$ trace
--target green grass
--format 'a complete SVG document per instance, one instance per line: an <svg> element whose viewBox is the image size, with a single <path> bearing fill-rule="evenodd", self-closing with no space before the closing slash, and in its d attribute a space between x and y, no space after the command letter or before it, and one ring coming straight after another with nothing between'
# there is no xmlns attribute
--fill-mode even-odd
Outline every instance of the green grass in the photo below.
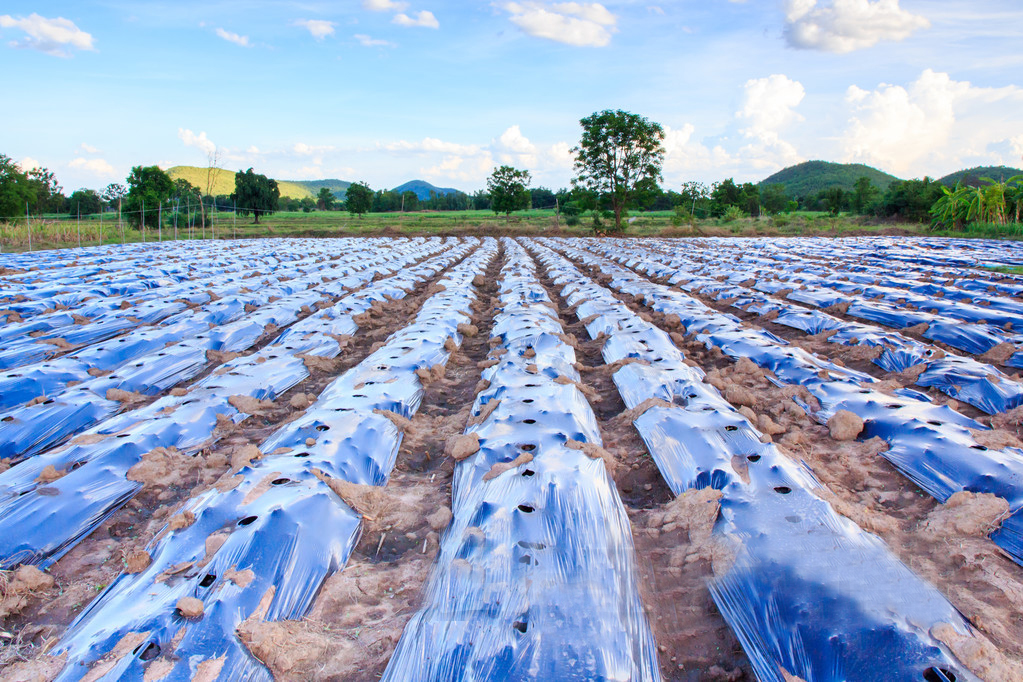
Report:
<svg viewBox="0 0 1023 682"><path fill-rule="evenodd" d="M531 210L514 213L509 219L487 210L455 212L423 212L371 214L357 217L341 211L283 212L263 217L256 226L250 217L236 217L233 213L217 213L215 230L217 238L308 237L414 235L542 235L591 236L595 233L591 216L583 215L577 225L569 226L551 210ZM635 220L626 226L624 236L683 237L758 237L916 235L1021 239L1023 231L1016 226L975 226L964 232L935 232L920 224L875 224L851 215L832 216L826 213L801 212L761 218L742 218L726 223L714 218L676 226L671 224L672 211L633 214ZM66 216L49 216L42 219L32 218L32 249L77 247L79 222ZM80 226L82 246L122 242L122 234L114 214L103 215L102 225L98 216L83 217ZM5 251L28 251L28 236L23 219L8 223L0 222L0 247ZM160 238L156 230L148 229L145 234L124 225L123 242L156 241ZM164 225L163 239L173 239L173 224ZM177 237L187 240L188 231L180 225ZM190 237L198 240L202 235L196 227ZM605 220L601 229L607 230L611 224Z"/></svg>
<svg viewBox="0 0 1023 682"><path fill-rule="evenodd" d="M995 272L1017 275L1023 275L1023 266L986 266L985 269Z"/></svg>

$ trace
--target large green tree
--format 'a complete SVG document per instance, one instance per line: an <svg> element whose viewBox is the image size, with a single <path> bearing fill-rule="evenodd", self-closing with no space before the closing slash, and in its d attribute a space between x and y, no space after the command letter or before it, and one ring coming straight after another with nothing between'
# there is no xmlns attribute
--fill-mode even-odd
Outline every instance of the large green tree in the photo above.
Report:
<svg viewBox="0 0 1023 682"><path fill-rule="evenodd" d="M510 166L504 165L495 169L487 180L487 190L491 199L491 208L495 213L504 213L509 220L512 212L529 208L531 204L531 194L528 188L531 178L528 171L516 169Z"/></svg>
<svg viewBox="0 0 1023 682"><path fill-rule="evenodd" d="M349 213L360 217L369 210L373 199L373 192L365 182L357 182L348 187L346 194L346 207Z"/></svg>
<svg viewBox="0 0 1023 682"><path fill-rule="evenodd" d="M246 216L251 212L254 217L254 224L258 224L259 216L265 214L272 214L278 210L280 195L280 191L276 181L264 175L254 173L251 167L246 171L235 173L235 192L230 196L234 201L238 215Z"/></svg>
<svg viewBox="0 0 1023 682"><path fill-rule="evenodd" d="M127 179L128 191L122 205L124 211L130 224L136 226L143 224L143 216L145 225L153 228L157 227L160 214L159 208L173 195L175 186L169 175L158 167L159 166L133 166Z"/></svg>
<svg viewBox="0 0 1023 682"><path fill-rule="evenodd" d="M322 210L332 210L336 202L336 198L328 187L321 187L316 198L317 207Z"/></svg>
<svg viewBox="0 0 1023 682"><path fill-rule="evenodd" d="M575 168L579 175L572 182L580 187L594 192L608 202L614 215L614 231L622 231L622 218L636 191L637 185L660 181L664 154L662 126L630 112L606 110L580 120L583 132L579 146L572 150L576 157Z"/></svg>
<svg viewBox="0 0 1023 682"><path fill-rule="evenodd" d="M100 213L103 207L103 203L101 197L95 190L89 189L78 189L68 199L68 211L71 216L83 215L91 215Z"/></svg>
<svg viewBox="0 0 1023 682"><path fill-rule="evenodd" d="M110 183L104 190L101 196L113 210L119 208L119 204L127 195L127 188L118 183Z"/></svg>
<svg viewBox="0 0 1023 682"><path fill-rule="evenodd" d="M36 191L28 177L15 162L6 155L0 154L0 217L8 218L25 215L26 207L34 205L36 200Z"/></svg>

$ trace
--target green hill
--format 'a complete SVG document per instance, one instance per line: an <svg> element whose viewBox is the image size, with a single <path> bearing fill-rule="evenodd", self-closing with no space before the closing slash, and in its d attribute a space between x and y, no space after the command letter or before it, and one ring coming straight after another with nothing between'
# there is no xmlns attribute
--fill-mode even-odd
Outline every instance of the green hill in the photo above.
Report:
<svg viewBox="0 0 1023 682"><path fill-rule="evenodd" d="M1005 180L1015 175L1023 174L1023 170L1004 166L984 166L961 170L940 178L937 182L953 188L960 181L965 185L976 187L981 184L980 178L985 177L1000 181Z"/></svg>
<svg viewBox="0 0 1023 682"><path fill-rule="evenodd" d="M821 191L837 185L848 191L853 191L857 179L866 176L883 192L894 182L900 179L872 167L861 164L841 164L822 161L808 161L782 170L760 182L760 186L783 183L789 195L799 197L814 196Z"/></svg>
<svg viewBox="0 0 1023 682"><path fill-rule="evenodd" d="M285 182L301 187L310 192L313 197L317 196L321 188L327 187L335 197L341 200L345 198L348 187L353 183L337 179L324 179L322 180L299 181L295 180Z"/></svg>
<svg viewBox="0 0 1023 682"><path fill-rule="evenodd" d="M205 191L206 187L207 171L206 167L176 166L165 170L172 179L183 178L193 185ZM315 198L318 187L315 191L311 191L302 183L278 180L278 185L282 197L301 199L308 197ZM231 195L235 189L235 171L221 170L218 174L213 191L213 195ZM320 181L325 183L338 181Z"/></svg>
<svg viewBox="0 0 1023 682"><path fill-rule="evenodd" d="M456 193L461 191L453 188L440 188L426 181L420 180L412 180L396 187L392 191L399 193L403 193L406 191L413 191L419 200L429 200L431 191L438 195L444 195Z"/></svg>

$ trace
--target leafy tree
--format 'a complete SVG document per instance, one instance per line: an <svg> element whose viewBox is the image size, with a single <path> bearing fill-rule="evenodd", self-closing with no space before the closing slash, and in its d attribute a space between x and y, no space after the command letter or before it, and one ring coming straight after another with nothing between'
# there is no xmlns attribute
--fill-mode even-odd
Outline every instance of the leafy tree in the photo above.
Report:
<svg viewBox="0 0 1023 682"><path fill-rule="evenodd" d="M15 162L6 155L0 154L0 217L8 218L18 216L24 216L27 204L31 205L35 202L36 194L35 188L30 184L28 177Z"/></svg>
<svg viewBox="0 0 1023 682"><path fill-rule="evenodd" d="M332 211L336 202L336 198L328 187L321 187L316 198L317 207L323 210Z"/></svg>
<svg viewBox="0 0 1023 682"><path fill-rule="evenodd" d="M553 208L556 203L556 197L554 192L548 188L542 187L530 189L531 201L531 208L536 209L546 209Z"/></svg>
<svg viewBox="0 0 1023 682"><path fill-rule="evenodd" d="M682 182L681 191L678 196L679 201L678 205L681 210L683 215L687 215L695 217L708 217L710 214L710 189L705 184L694 181Z"/></svg>
<svg viewBox="0 0 1023 682"><path fill-rule="evenodd" d="M66 199L62 193L62 188L57 181L53 172L41 167L31 169L27 173L29 184L33 187L36 198L32 208L38 213L50 213L60 211L64 206Z"/></svg>
<svg viewBox="0 0 1023 682"><path fill-rule="evenodd" d="M370 209L371 203L373 196L373 192L365 182L358 182L351 185L347 190L345 204L349 213L360 217Z"/></svg>
<svg viewBox="0 0 1023 682"><path fill-rule="evenodd" d="M846 191L840 186L834 186L824 190L822 198L827 209L833 216L837 216L841 211L845 204L846 198Z"/></svg>
<svg viewBox="0 0 1023 682"><path fill-rule="evenodd" d="M529 172L504 165L495 169L487 180L487 189L491 199L491 208L495 213L505 213L506 219L510 219L510 214L514 211L530 208L531 202L531 194L528 188L531 178Z"/></svg>
<svg viewBox="0 0 1023 682"><path fill-rule="evenodd" d="M918 179L895 182L890 186L879 206L879 213L886 217L892 217L908 221L921 222L931 220L930 210L938 199L943 195L942 184L925 177L922 181Z"/></svg>
<svg viewBox="0 0 1023 682"><path fill-rule="evenodd" d="M744 195L741 187L737 185L731 177L713 184L710 195L711 203L711 215L714 217L721 217L730 206L740 208L745 204Z"/></svg>
<svg viewBox="0 0 1023 682"><path fill-rule="evenodd" d="M235 173L235 191L230 197L234 202L238 215L246 216L251 212L254 217L254 224L258 224L260 215L271 214L277 211L279 207L280 192L276 181L264 175L255 173L251 167L247 171ZM221 203L215 200L219 209Z"/></svg>
<svg viewBox="0 0 1023 682"><path fill-rule="evenodd" d="M96 191L89 189L79 189L72 194L68 200L68 204L69 214L73 216L80 215L87 215L100 213L103 207L103 203L101 197Z"/></svg>
<svg viewBox="0 0 1023 682"><path fill-rule="evenodd" d="M144 211L144 224L150 227L156 227L159 219L159 206L174 194L174 184L169 175L158 167L159 166L137 166L133 167L127 179L128 191L122 205L130 224L137 226L141 225Z"/></svg>
<svg viewBox="0 0 1023 682"><path fill-rule="evenodd" d="M789 202L789 197L784 184L777 183L763 186L760 189L760 201L764 210L770 215L775 215L786 210Z"/></svg>
<svg viewBox="0 0 1023 682"><path fill-rule="evenodd" d="M477 190L471 197L472 207L476 210L489 210L491 207L491 197L485 190Z"/></svg>
<svg viewBox="0 0 1023 682"><path fill-rule="evenodd" d="M104 201L112 208L116 208L118 206L118 202L123 200L127 195L127 189L122 185L118 183L110 183L104 190L101 196ZM182 180L182 181L187 183L187 181Z"/></svg>
<svg viewBox="0 0 1023 682"><path fill-rule="evenodd" d="M406 211L415 211L419 210L419 199L417 194L411 190L406 190L401 195L401 210Z"/></svg>
<svg viewBox="0 0 1023 682"><path fill-rule="evenodd" d="M880 190L873 184L869 178L865 176L861 176L856 180L850 204L853 210L857 213L862 215L871 212L875 206L876 202L880 195Z"/></svg>
<svg viewBox="0 0 1023 682"><path fill-rule="evenodd" d="M595 192L609 202L614 218L614 231L622 231L622 219L640 181L660 181L664 154L662 126L638 115L620 110L606 110L581 119L583 133L579 146L572 150L576 157L575 168L579 174L573 181L575 185Z"/></svg>
<svg viewBox="0 0 1023 682"><path fill-rule="evenodd" d="M304 213L308 213L312 212L316 208L316 204L315 200L311 197L305 197L298 203Z"/></svg>

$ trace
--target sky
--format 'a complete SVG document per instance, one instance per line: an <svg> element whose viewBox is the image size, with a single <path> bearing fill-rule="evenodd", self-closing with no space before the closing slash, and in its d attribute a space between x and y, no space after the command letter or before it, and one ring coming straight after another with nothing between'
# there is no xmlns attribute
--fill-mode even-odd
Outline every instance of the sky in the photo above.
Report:
<svg viewBox="0 0 1023 682"><path fill-rule="evenodd" d="M1023 4L1018 0L675 0L608 0L604 2L405 0L256 0L39 1L5 0L0 7L0 69L7 94L0 110L0 151L27 168L40 164L55 172L66 193L123 181L133 165L206 165L214 152L231 171L250 168L277 179L366 181L373 189L390 188L415 178L471 192L482 187L495 166L506 164L531 171L534 186L568 187L582 118L603 109L624 109L665 127L664 188L678 188L683 181L758 181L783 168L805 160L866 163L903 178L943 175L966 166L1023 164Z"/></svg>

